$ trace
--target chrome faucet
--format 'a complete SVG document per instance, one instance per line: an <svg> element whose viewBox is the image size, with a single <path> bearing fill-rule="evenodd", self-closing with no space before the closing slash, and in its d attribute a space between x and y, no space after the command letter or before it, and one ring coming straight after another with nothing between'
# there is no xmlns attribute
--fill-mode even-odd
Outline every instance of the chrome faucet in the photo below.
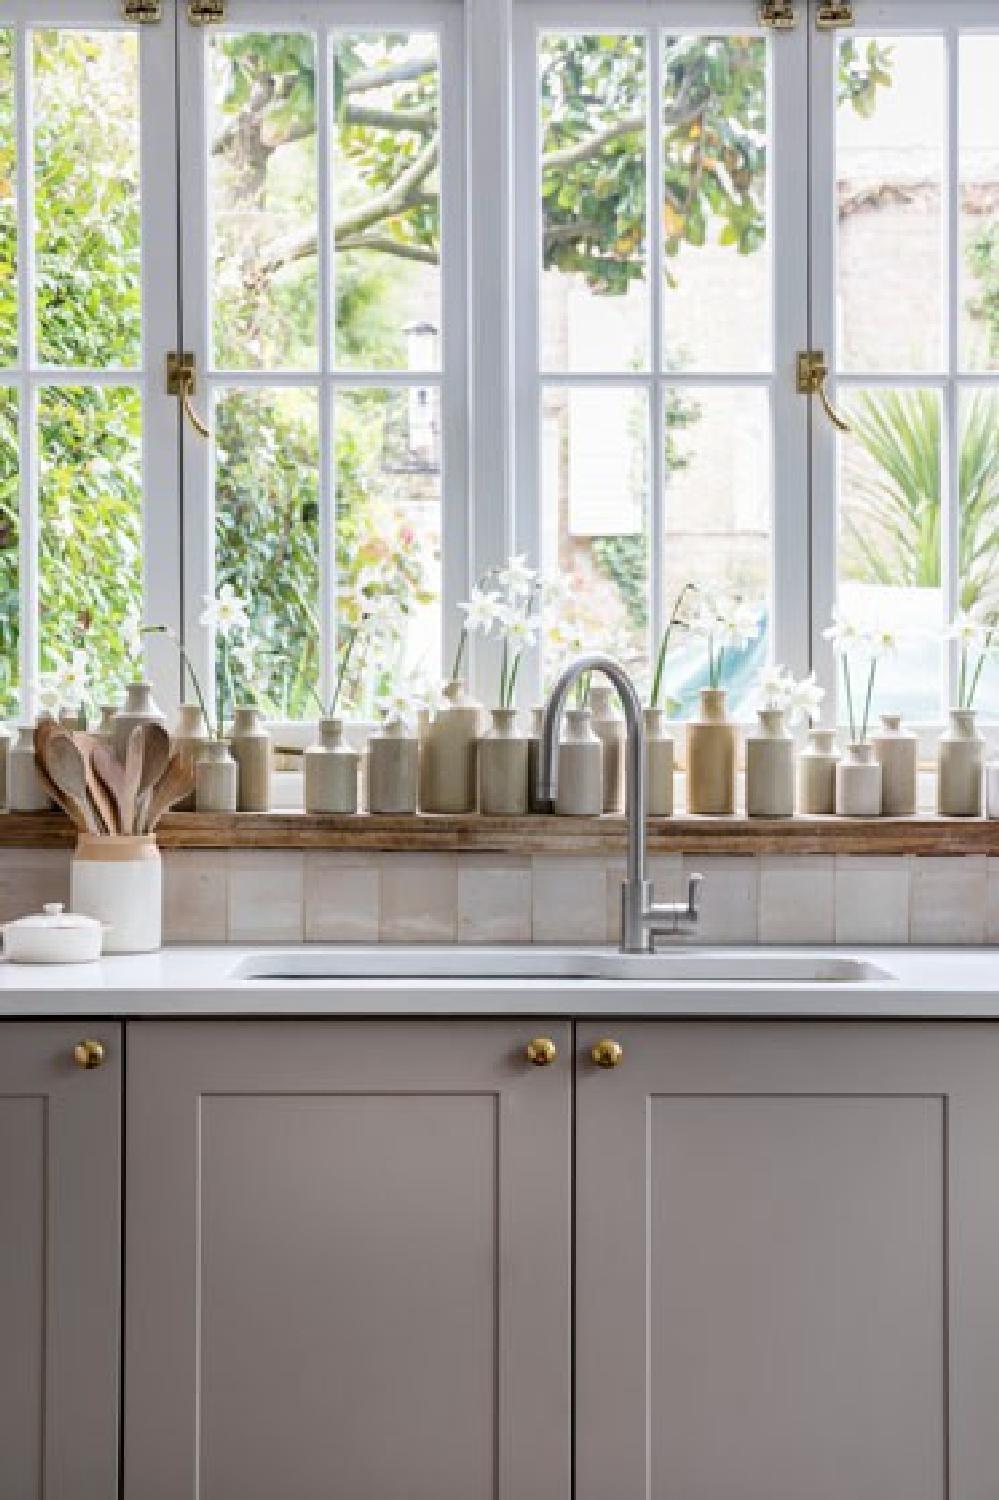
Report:
<svg viewBox="0 0 999 1500"><path fill-rule="evenodd" d="M541 802L554 802L557 795L559 746L563 712L569 691L582 675L600 671L616 688L624 711L626 727L626 813L628 838L626 879L622 888L622 922L621 951L628 953L652 953L657 936L678 935L698 922L702 877L696 874L689 877L687 902L656 903L653 885L647 876L646 819L646 761L642 708L635 686L625 669L612 657L596 654L579 658L566 669L555 684L545 708L540 739L538 795Z"/></svg>

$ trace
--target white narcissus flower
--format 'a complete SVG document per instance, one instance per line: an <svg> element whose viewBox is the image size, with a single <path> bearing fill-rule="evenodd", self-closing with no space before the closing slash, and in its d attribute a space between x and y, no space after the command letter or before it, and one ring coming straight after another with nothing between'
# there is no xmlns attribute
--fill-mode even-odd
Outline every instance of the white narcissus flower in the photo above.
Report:
<svg viewBox="0 0 999 1500"><path fill-rule="evenodd" d="M994 627L990 627L989 622L975 609L960 611L945 631L945 638L956 641L963 646L971 646L984 641Z"/></svg>
<svg viewBox="0 0 999 1500"><path fill-rule="evenodd" d="M712 638L719 645L727 649L743 648L756 639L760 631L760 613L758 609L730 595L721 594L714 596L700 596L689 626L695 633Z"/></svg>
<svg viewBox="0 0 999 1500"><path fill-rule="evenodd" d="M510 646L516 653L531 646L537 638L539 625L536 619L526 618L518 616L504 622L501 628L502 632Z"/></svg>
<svg viewBox="0 0 999 1500"><path fill-rule="evenodd" d="M220 635L227 636L234 631L246 631L249 627L249 618L245 602L237 597L231 584L226 583L221 587L216 599L206 598L206 607L200 618L201 625L214 629Z"/></svg>
<svg viewBox="0 0 999 1500"><path fill-rule="evenodd" d="M54 716L57 715L62 704L61 696L54 672L40 675L36 683L36 695L39 706L42 710Z"/></svg>
<svg viewBox="0 0 999 1500"><path fill-rule="evenodd" d="M61 704L71 708L78 708L83 702L87 694L89 664L86 651L74 650L69 661L58 663L53 674L54 688Z"/></svg>
<svg viewBox="0 0 999 1500"><path fill-rule="evenodd" d="M782 665L776 665L764 673L760 681L759 694L761 708L765 711L784 711L790 706L795 685L791 675Z"/></svg>
<svg viewBox="0 0 999 1500"><path fill-rule="evenodd" d="M838 606L834 606L832 614L832 622L823 632L823 637L832 643L835 650L841 653L866 644L868 640L868 632L859 621L843 612Z"/></svg>
<svg viewBox="0 0 999 1500"><path fill-rule="evenodd" d="M371 638L396 639L402 632L404 620L404 611L396 598L388 592L373 596L363 596L362 610L358 628L361 633Z"/></svg>
<svg viewBox="0 0 999 1500"><path fill-rule="evenodd" d="M471 592L470 599L459 606L465 616L465 628L468 633L480 633L487 637L494 627L502 621L504 608L502 599L498 595L475 586Z"/></svg>
<svg viewBox="0 0 999 1500"><path fill-rule="evenodd" d="M812 723L817 716L826 692L817 682L814 671L807 677L791 685L790 714L792 723Z"/></svg>
<svg viewBox="0 0 999 1500"><path fill-rule="evenodd" d="M867 643L871 656L878 659L891 658L897 656L901 641L901 636L899 631L889 626L871 628L867 635Z"/></svg>
<svg viewBox="0 0 999 1500"><path fill-rule="evenodd" d="M505 568L498 572L497 581L501 589L507 593L512 600L526 600L537 585L539 576L535 570L527 566L525 553L509 558Z"/></svg>
<svg viewBox="0 0 999 1500"><path fill-rule="evenodd" d="M385 692L375 696L375 706L387 726L399 722L410 724L420 711L430 706L431 696L428 682L421 674L412 673L401 677Z"/></svg>

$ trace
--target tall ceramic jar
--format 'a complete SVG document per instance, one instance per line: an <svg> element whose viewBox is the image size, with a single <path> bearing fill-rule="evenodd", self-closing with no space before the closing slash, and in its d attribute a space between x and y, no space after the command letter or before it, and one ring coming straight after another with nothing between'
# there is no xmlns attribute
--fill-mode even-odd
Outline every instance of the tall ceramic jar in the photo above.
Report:
<svg viewBox="0 0 999 1500"><path fill-rule="evenodd" d="M518 711L512 707L492 710L492 727L478 745L479 809L482 814L494 816L521 816L528 812L528 740L518 733Z"/></svg>
<svg viewBox="0 0 999 1500"><path fill-rule="evenodd" d="M647 811L650 816L672 816L674 809L674 782L675 752L674 741L667 729L667 711L659 707L646 707L643 712L644 730L647 800Z"/></svg>
<svg viewBox="0 0 999 1500"><path fill-rule="evenodd" d="M881 715L881 732L873 737L875 753L882 769L882 814L889 817L910 816L915 814L917 809L918 762L918 740L916 735L902 729L900 715Z"/></svg>
<svg viewBox="0 0 999 1500"><path fill-rule="evenodd" d="M8 766L8 805L11 812L37 812L49 809L52 804L40 777L35 757L34 740L34 726L30 724L18 725L17 739L10 751Z"/></svg>
<svg viewBox="0 0 999 1500"><path fill-rule="evenodd" d="M197 763L202 756L208 739L208 731L202 710L198 704L180 704L177 725L172 741L173 749L192 773L196 771ZM175 811L192 811L195 807L195 792L176 804Z"/></svg>
<svg viewBox="0 0 999 1500"><path fill-rule="evenodd" d="M836 772L836 813L841 816L860 817L875 817L880 815L882 798L882 769L876 757L873 744L868 741L849 743L844 757L838 764Z"/></svg>
<svg viewBox="0 0 999 1500"><path fill-rule="evenodd" d="M807 816L832 815L836 810L836 770L840 759L835 747L836 731L811 727L807 744L799 759L799 811Z"/></svg>
<svg viewBox="0 0 999 1500"><path fill-rule="evenodd" d="M241 706L234 709L230 751L238 767L238 787L237 810L244 812L266 812L270 806L273 756L268 731L264 725L260 711L254 706Z"/></svg>
<svg viewBox="0 0 999 1500"><path fill-rule="evenodd" d="M113 724L113 747L118 758L123 761L131 729L139 724L152 723L166 724L166 716L153 699L151 684L147 682L137 682L126 685L126 701L124 707L115 716Z"/></svg>
<svg viewBox="0 0 999 1500"><path fill-rule="evenodd" d="M206 741L204 748L195 765L195 806L198 813L235 813L238 808L239 769L230 752L228 740L212 737Z"/></svg>
<svg viewBox="0 0 999 1500"><path fill-rule="evenodd" d="M700 691L699 717L687 723L686 743L687 751L687 809L692 814L731 815L735 812L736 780L737 730L727 718L727 691L720 688L705 688Z"/></svg>
<svg viewBox="0 0 999 1500"><path fill-rule="evenodd" d="M120 710L120 705L114 704L101 704L99 708L99 715L98 722L91 734L113 747L114 735L114 722Z"/></svg>
<svg viewBox="0 0 999 1500"><path fill-rule="evenodd" d="M983 811L983 796L985 745L984 738L977 728L975 711L971 709L950 709L950 725L938 744L938 811L941 815L959 817L980 817Z"/></svg>
<svg viewBox="0 0 999 1500"><path fill-rule="evenodd" d="M463 681L455 678L444 687L445 704L432 719L424 736L421 805L424 811L440 814L461 814L474 812L476 804L478 742L484 728L482 707L468 696Z"/></svg>
<svg viewBox="0 0 999 1500"><path fill-rule="evenodd" d="M160 948L162 932L162 866L155 835L101 837L80 833L71 866L71 909L105 924L103 951L111 954L148 952Z"/></svg>
<svg viewBox="0 0 999 1500"><path fill-rule="evenodd" d="M602 761L603 789L602 810L605 814L623 812L624 796L625 726L622 717L616 710L617 695L615 689L603 683L594 683L590 687L589 704L592 714L592 729L603 747Z"/></svg>
<svg viewBox="0 0 999 1500"><path fill-rule="evenodd" d="M792 817L794 809L794 744L786 726L784 712L780 709L760 709L758 713L758 730L746 739L746 812L750 817Z"/></svg>
<svg viewBox="0 0 999 1500"><path fill-rule="evenodd" d="M335 716L320 720L320 745L307 747L304 754L304 794L305 812L312 813L350 815L358 812L360 755L345 742L343 717Z"/></svg>
<svg viewBox="0 0 999 1500"><path fill-rule="evenodd" d="M544 711L544 707L535 707L531 712L531 724L527 742L528 750L528 770L527 774L528 796L528 811L532 813L543 813L549 810L539 797L538 792L540 764L540 745Z"/></svg>
<svg viewBox="0 0 999 1500"><path fill-rule="evenodd" d="M368 810L373 814L415 814L417 810L420 784L420 743L418 737L402 719L395 719L384 724L379 733L372 735L368 743Z"/></svg>
<svg viewBox="0 0 999 1500"><path fill-rule="evenodd" d="M9 808L9 765L12 742L12 737L6 726L0 725L0 808L5 809Z"/></svg>
<svg viewBox="0 0 999 1500"><path fill-rule="evenodd" d="M593 731L591 709L577 708L566 710L564 717L564 733L559 749L558 787L554 810L558 815L575 816L598 816L602 813L604 789L601 742Z"/></svg>

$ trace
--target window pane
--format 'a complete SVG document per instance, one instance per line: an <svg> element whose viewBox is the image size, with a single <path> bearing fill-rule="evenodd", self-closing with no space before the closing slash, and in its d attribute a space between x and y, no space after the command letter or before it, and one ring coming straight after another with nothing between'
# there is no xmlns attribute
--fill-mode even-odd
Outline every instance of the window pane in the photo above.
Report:
<svg viewBox="0 0 999 1500"><path fill-rule="evenodd" d="M141 244L138 44L136 33L43 30L34 34L33 59L35 130L35 210L38 359L44 364L97 368L138 366L141 355Z"/></svg>
<svg viewBox="0 0 999 1500"><path fill-rule="evenodd" d="M668 436L663 569L667 610L688 582L711 593L720 588L761 609L764 627L759 639L743 652L729 654L725 681L735 713L749 712L755 679L769 655L769 627L772 592L771 439L770 401L766 390L715 389L692 392L674 388L668 395L666 413ZM673 657L667 686L685 716L695 707L697 691L708 682L707 652L703 641L683 641Z"/></svg>
<svg viewBox="0 0 999 1500"><path fill-rule="evenodd" d="M996 80L999 76L999 35L966 37L961 42L961 145L960 150L962 257L960 270L962 289L962 364L965 369L999 371L999 113L995 101Z"/></svg>
<svg viewBox="0 0 999 1500"><path fill-rule="evenodd" d="M217 369L314 369L318 362L317 186L316 123L316 41L310 33L226 32L209 41L211 168L213 334Z"/></svg>
<svg viewBox="0 0 999 1500"><path fill-rule="evenodd" d="M999 391L983 389L963 392L961 407L960 521L960 595L962 607L999 615L999 425ZM999 668L993 656L983 673L975 704L991 718L999 717Z"/></svg>
<svg viewBox="0 0 999 1500"><path fill-rule="evenodd" d="M251 621L249 656L230 652L228 665L237 698L254 698L268 715L280 718L316 717L318 702L320 631L318 602L320 533L318 499L319 450L318 399L314 390L226 389L215 405L216 457L215 492L216 584L230 584L246 605Z"/></svg>
<svg viewBox="0 0 999 1500"><path fill-rule="evenodd" d="M40 530L39 589L42 671L50 671L79 649L86 649L95 683L115 691L136 672L126 653L124 621L142 614L141 522L142 419L140 393L133 387L47 387L39 392L39 500Z"/></svg>
<svg viewBox="0 0 999 1500"><path fill-rule="evenodd" d="M440 90L438 43L431 33L338 35L332 53L335 119L333 130L336 356L340 367L382 369L439 369L438 339L441 323L440 155L441 151Z"/></svg>
<svg viewBox="0 0 999 1500"><path fill-rule="evenodd" d="M17 237L15 79L12 31L0 29L0 366L13 364L17 361L18 343L17 300Z"/></svg>
<svg viewBox="0 0 999 1500"><path fill-rule="evenodd" d="M337 392L334 408L337 500L336 566L343 618L349 617L359 581L365 582L368 592L386 592L397 600L401 619L399 642L386 641L372 650L361 673L350 685L349 700L370 715L375 694L401 672L414 672L437 681L441 675L441 527L439 438L440 409L438 388L415 388L357 389Z"/></svg>
<svg viewBox="0 0 999 1500"><path fill-rule="evenodd" d="M897 656L878 667L872 713L897 712L912 722L929 722L941 717L941 649L939 639L945 613L942 583L941 513L943 479L941 395L930 390L879 389L855 392L848 401L839 396L854 436L840 443L839 568L838 603L849 617L896 630L903 640ZM846 723L845 693L839 690L839 719Z"/></svg>
<svg viewBox="0 0 999 1500"><path fill-rule="evenodd" d="M669 370L727 371L768 369L772 361L771 273L768 237L768 54L766 41L757 37L665 37L663 52L663 212L665 263L663 309L664 361Z"/></svg>
<svg viewBox="0 0 999 1500"><path fill-rule="evenodd" d="M542 368L553 371L624 371L649 367L649 307L647 281L647 178L646 155L648 100L647 44L643 35L576 33L546 33L539 42L541 170L541 314Z"/></svg>
<svg viewBox="0 0 999 1500"><path fill-rule="evenodd" d="M940 370L944 364L944 235L945 51L941 37L873 39L849 36L839 42L840 96L837 118L838 312L841 368L866 372Z"/></svg>
<svg viewBox="0 0 999 1500"><path fill-rule="evenodd" d="M610 650L642 678L648 680L650 619L648 466L649 416L647 393L642 389L602 388L569 389L545 386L542 399L542 555L544 572L570 580L562 610L567 638L580 648ZM565 663L562 651L549 644L544 663L547 677Z"/></svg>
<svg viewBox="0 0 999 1500"><path fill-rule="evenodd" d="M13 390L0 388L0 715L9 716L14 710L12 696L19 683L19 479L17 395Z"/></svg>

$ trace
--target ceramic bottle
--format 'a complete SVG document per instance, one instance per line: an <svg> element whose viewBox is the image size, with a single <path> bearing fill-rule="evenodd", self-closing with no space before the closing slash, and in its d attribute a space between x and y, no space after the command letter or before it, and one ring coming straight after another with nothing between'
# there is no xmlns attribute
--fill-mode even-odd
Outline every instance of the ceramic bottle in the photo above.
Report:
<svg viewBox="0 0 999 1500"><path fill-rule="evenodd" d="M177 725L172 741L173 749L193 773L203 753L209 736L202 709L196 704L180 704ZM195 807L195 793L193 789L189 796L176 804L176 811L192 811Z"/></svg>
<svg viewBox="0 0 999 1500"><path fill-rule="evenodd" d="M975 711L971 709L951 709L949 727L938 744L938 811L941 815L957 817L980 817L983 811L984 758L985 747L984 738L977 728Z"/></svg>
<svg viewBox="0 0 999 1500"><path fill-rule="evenodd" d="M811 727L807 744L799 759L799 812L809 816L832 815L836 810L836 769L840 759L835 746L835 731Z"/></svg>
<svg viewBox="0 0 999 1500"><path fill-rule="evenodd" d="M880 815L882 796L882 770L871 741L849 743L844 757L836 767L836 813L841 816L856 817L875 817Z"/></svg>
<svg viewBox="0 0 999 1500"><path fill-rule="evenodd" d="M231 755L228 740L212 737L207 740L195 766L195 806L198 813L236 813L238 806L238 794L239 772L237 764Z"/></svg>
<svg viewBox="0 0 999 1500"><path fill-rule="evenodd" d="M93 736L113 746L114 736L114 722L120 710L120 704L101 704L99 708L99 715L98 722L92 732Z"/></svg>
<svg viewBox="0 0 999 1500"><path fill-rule="evenodd" d="M727 690L719 688L705 688L700 691L699 717L687 723L687 809L692 814L731 815L735 812L736 780L737 731L727 718Z"/></svg>
<svg viewBox="0 0 999 1500"><path fill-rule="evenodd" d="M313 813L350 815L358 812L360 755L344 741L344 720L339 716L322 719L320 723L320 744L308 747L304 755L304 795L306 812Z"/></svg>
<svg viewBox="0 0 999 1500"><path fill-rule="evenodd" d="M7 809L9 805L9 764L13 738L6 726L0 725L0 809Z"/></svg>
<svg viewBox="0 0 999 1500"><path fill-rule="evenodd" d="M900 715L881 715L881 731L872 738L876 756L882 768L882 814L889 817L912 816L917 812L918 743L916 735L902 729Z"/></svg>
<svg viewBox="0 0 999 1500"><path fill-rule="evenodd" d="M623 812L624 798L625 727L623 718L616 710L617 697L616 690L602 682L595 682L590 687L589 704L592 714L592 729L602 746L602 769L603 779L602 810L605 814Z"/></svg>
<svg viewBox="0 0 999 1500"><path fill-rule="evenodd" d="M752 817L792 817L794 809L794 744L786 727L784 711L780 709L760 709L758 713L758 730L746 739L746 813Z"/></svg>
<svg viewBox="0 0 999 1500"><path fill-rule="evenodd" d="M421 805L424 811L440 814L460 814L474 812L476 804L476 789L478 742L484 728L484 716L480 705L468 696L463 682L456 678L444 686L445 705L435 714L427 729L422 744L423 757Z"/></svg>
<svg viewBox="0 0 999 1500"><path fill-rule="evenodd" d="M80 834L71 867L71 909L104 923L103 951L111 954L148 952L160 948L162 932L162 865L155 835L112 837Z"/></svg>
<svg viewBox="0 0 999 1500"><path fill-rule="evenodd" d="M420 743L418 737L403 720L396 719L384 724L378 733L371 736L368 745L368 810L373 814L416 814L420 782Z"/></svg>
<svg viewBox="0 0 999 1500"><path fill-rule="evenodd" d="M528 740L518 733L518 711L512 708L492 710L492 727L478 744L479 809L482 814L490 816L521 816L528 812Z"/></svg>
<svg viewBox="0 0 999 1500"><path fill-rule="evenodd" d="M554 810L558 815L575 816L598 816L602 813L604 789L601 742L593 731L591 710L574 708L565 711L563 737L559 747L558 787Z"/></svg>
<svg viewBox="0 0 999 1500"><path fill-rule="evenodd" d="M674 785L675 751L674 741L667 729L667 711L660 707L648 707L643 710L647 797L647 811L650 816L672 816L674 809Z"/></svg>
<svg viewBox="0 0 999 1500"><path fill-rule="evenodd" d="M540 759L540 743L544 711L544 707L536 707L531 710L531 726L527 742L528 750L528 768L527 773L528 795L528 811L532 813L543 813L549 810L541 801L538 794Z"/></svg>
<svg viewBox="0 0 999 1500"><path fill-rule="evenodd" d="M115 716L113 723L113 747L119 759L124 761L125 751L131 730L135 725L154 722L166 725L166 716L153 699L151 686L147 681L127 684L125 705Z"/></svg>
<svg viewBox="0 0 999 1500"><path fill-rule="evenodd" d="M230 752L238 767L238 791L237 810L244 812L267 812L271 801L271 784L273 759L269 735L259 710L254 706L241 706L234 709Z"/></svg>
<svg viewBox="0 0 999 1500"><path fill-rule="evenodd" d="M8 805L11 812L34 812L48 810L52 805L39 774L35 758L33 724L18 725L17 738L10 751L8 766Z"/></svg>

